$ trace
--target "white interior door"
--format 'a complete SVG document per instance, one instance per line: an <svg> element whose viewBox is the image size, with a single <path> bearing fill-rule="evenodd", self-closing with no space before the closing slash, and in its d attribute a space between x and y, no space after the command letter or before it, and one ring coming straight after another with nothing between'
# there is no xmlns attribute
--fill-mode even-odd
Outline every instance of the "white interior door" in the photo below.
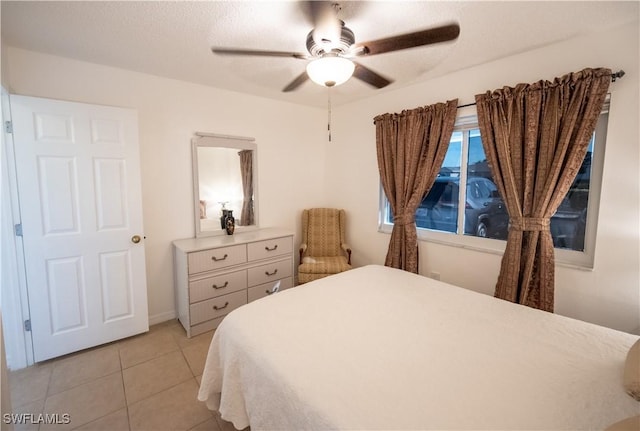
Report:
<svg viewBox="0 0 640 431"><path fill-rule="evenodd" d="M40 361L143 332L148 330L147 296L142 218L137 116L134 110L12 95L11 103L18 189L22 228L31 326L35 361Z"/></svg>

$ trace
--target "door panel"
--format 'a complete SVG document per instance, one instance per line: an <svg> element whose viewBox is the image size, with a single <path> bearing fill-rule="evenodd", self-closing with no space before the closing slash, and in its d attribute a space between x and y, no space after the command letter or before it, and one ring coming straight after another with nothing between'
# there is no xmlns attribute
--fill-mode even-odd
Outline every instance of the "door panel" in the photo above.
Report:
<svg viewBox="0 0 640 431"><path fill-rule="evenodd" d="M148 330L144 242L134 243L130 239L135 235L143 236L137 120L137 112L126 109L20 96L11 96L15 152L34 355L37 362L142 332Z"/></svg>
<svg viewBox="0 0 640 431"><path fill-rule="evenodd" d="M80 233L78 208L79 210L76 158L72 157L44 157L40 156L37 160L40 195L44 235Z"/></svg>
<svg viewBox="0 0 640 431"><path fill-rule="evenodd" d="M128 218L129 208L127 207L126 194L127 187L126 180L126 168L124 159L96 159L94 162L94 176L96 205L98 224L98 230L102 231L112 229L126 229L128 226Z"/></svg>
<svg viewBox="0 0 640 431"><path fill-rule="evenodd" d="M34 112L35 140L40 143L47 144L57 144L68 143L70 144L75 142L74 135L74 120L72 116L62 114Z"/></svg>
<svg viewBox="0 0 640 431"><path fill-rule="evenodd" d="M86 298L86 288L84 282L84 268L82 255L64 258L48 259L46 263L49 300L49 308L53 335L86 328L87 324Z"/></svg>
<svg viewBox="0 0 640 431"><path fill-rule="evenodd" d="M107 322L123 318L131 317L133 310L133 291L130 260L131 256L128 250L103 253L100 256L101 289L103 296L103 309L104 321Z"/></svg>

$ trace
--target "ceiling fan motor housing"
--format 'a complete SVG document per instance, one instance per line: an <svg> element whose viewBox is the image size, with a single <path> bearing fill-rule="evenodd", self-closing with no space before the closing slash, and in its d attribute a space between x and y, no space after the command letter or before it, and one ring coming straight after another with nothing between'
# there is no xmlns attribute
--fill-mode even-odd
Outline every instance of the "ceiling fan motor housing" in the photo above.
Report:
<svg viewBox="0 0 640 431"><path fill-rule="evenodd" d="M306 45L309 55L298 52L276 51L235 48L211 47L214 53L224 55L259 56L293 58L303 60L310 60L305 71L299 75L281 91L287 92L295 90L309 79L323 86L331 87L345 82L352 76L378 89L383 88L394 82L354 60L358 57L375 55L444 42L452 41L458 38L460 31L459 25L454 23L356 44L353 31L345 26L344 22L336 18L334 14L327 14L326 1L309 2L316 16L314 29L309 32L306 39ZM336 13L339 9L339 5L331 4Z"/></svg>
<svg viewBox="0 0 640 431"><path fill-rule="evenodd" d="M329 53L344 54L348 52L350 47L355 43L355 36L351 29L345 26L341 20L341 31L340 40L335 42L330 40L322 41L326 43L317 44L313 37L314 30L310 31L307 36L306 43L307 49L310 54L315 57L321 57L325 54Z"/></svg>

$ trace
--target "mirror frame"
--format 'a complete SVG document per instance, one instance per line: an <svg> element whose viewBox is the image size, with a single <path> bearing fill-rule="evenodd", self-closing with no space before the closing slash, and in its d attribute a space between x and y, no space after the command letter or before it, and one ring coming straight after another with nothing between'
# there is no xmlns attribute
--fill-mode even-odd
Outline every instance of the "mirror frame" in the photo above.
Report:
<svg viewBox="0 0 640 431"><path fill-rule="evenodd" d="M225 229L203 231L201 228L200 217L200 193L198 159L198 148L205 147L211 147L235 149L240 150L253 150L253 179L255 224L248 226L236 226L235 232L241 232L259 229L258 191L257 146L254 138L222 135L200 132L196 132L195 137L191 139L192 147L192 162L193 182L194 204L194 218L195 234L196 238L201 237L227 235Z"/></svg>

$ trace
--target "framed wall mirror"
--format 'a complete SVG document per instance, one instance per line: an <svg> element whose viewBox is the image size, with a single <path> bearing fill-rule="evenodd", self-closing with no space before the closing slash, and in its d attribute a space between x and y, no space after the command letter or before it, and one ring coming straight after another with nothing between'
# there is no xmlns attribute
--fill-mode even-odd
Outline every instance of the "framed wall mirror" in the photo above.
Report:
<svg viewBox="0 0 640 431"><path fill-rule="evenodd" d="M258 225L257 191L257 147L253 138L228 136L197 132L192 141L192 156L194 192L195 227L196 237L219 235L227 235L223 215L232 215L235 220L235 232L257 229Z"/></svg>

